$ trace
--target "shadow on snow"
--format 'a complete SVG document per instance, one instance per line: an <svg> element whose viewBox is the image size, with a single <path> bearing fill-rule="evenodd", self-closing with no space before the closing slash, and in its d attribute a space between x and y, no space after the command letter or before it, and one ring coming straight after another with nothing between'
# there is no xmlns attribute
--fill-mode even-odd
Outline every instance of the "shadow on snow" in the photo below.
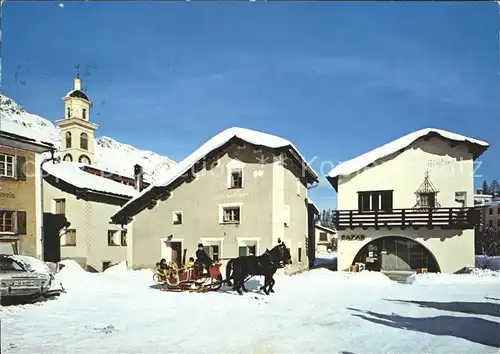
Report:
<svg viewBox="0 0 500 354"><path fill-rule="evenodd" d="M472 342L496 348L500 345L500 339L497 334L500 333L500 323L474 317L441 316L417 318L404 316L383 314L370 311L364 311L352 308L347 309L358 312L358 314L352 314L354 316L370 322L394 328L420 332L440 336L451 336L464 339Z"/></svg>
<svg viewBox="0 0 500 354"><path fill-rule="evenodd" d="M500 304L488 302L439 302L417 301L400 300L384 299L387 301L408 304L414 304L420 306L418 307L431 308L446 311L463 313L479 315L484 315L491 316L500 317Z"/></svg>

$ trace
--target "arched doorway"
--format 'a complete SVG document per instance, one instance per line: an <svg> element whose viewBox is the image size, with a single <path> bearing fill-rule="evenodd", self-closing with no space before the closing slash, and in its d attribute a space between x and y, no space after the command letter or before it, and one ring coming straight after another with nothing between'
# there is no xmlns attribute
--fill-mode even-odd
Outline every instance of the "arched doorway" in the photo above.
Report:
<svg viewBox="0 0 500 354"><path fill-rule="evenodd" d="M428 272L440 272L439 266L433 254L425 247L421 244L413 240L399 236L386 236L374 240L365 245L357 254L353 260L353 264L357 262L364 263L367 270L380 271L410 271L422 268L427 268Z"/></svg>

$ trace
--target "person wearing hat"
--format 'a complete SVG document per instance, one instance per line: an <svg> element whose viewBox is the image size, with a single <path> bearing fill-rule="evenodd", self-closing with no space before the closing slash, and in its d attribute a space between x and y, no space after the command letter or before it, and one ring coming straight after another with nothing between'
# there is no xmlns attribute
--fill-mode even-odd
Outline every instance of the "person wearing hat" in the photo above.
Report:
<svg viewBox="0 0 500 354"><path fill-rule="evenodd" d="M200 276L203 272L203 268L207 269L207 273L209 276L209 271L211 264L212 266L213 261L206 253L201 242L198 245L198 249L195 254L197 259L195 263L198 265L197 267L200 273Z"/></svg>

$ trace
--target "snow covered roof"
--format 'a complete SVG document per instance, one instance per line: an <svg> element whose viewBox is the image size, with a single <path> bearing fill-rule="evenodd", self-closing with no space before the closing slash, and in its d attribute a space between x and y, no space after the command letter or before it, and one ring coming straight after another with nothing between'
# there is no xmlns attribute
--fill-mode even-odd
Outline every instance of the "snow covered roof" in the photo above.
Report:
<svg viewBox="0 0 500 354"><path fill-rule="evenodd" d="M193 166L212 152L227 143L234 138L238 138L250 144L267 147L274 149L286 147L290 147L305 165L308 171L316 181L320 178L318 175L307 162L305 158L301 155L296 147L289 141L281 137L244 128L234 127L225 130L210 139L186 158L176 165L171 167L164 175L147 188L143 190L141 194L128 201L113 217L117 216L129 208L131 204L142 198L153 190L153 188L163 188L167 187L176 180L187 173Z"/></svg>
<svg viewBox="0 0 500 354"><path fill-rule="evenodd" d="M403 149L405 149L418 139L432 134L440 136L443 138L459 142L465 142L479 147L478 151L474 156L475 159L484 152L488 147L490 145L486 142L478 140L454 133L439 129L431 128L425 128L406 135L355 158L344 162L336 166L328 173L327 178L334 186L336 188L336 180L340 177L348 176L359 171L382 158L386 157Z"/></svg>
<svg viewBox="0 0 500 354"><path fill-rule="evenodd" d="M335 231L335 230L324 226L318 223L318 224L315 225L316 228L323 230L330 233L337 233L337 231Z"/></svg>
<svg viewBox="0 0 500 354"><path fill-rule="evenodd" d="M74 97L81 98L90 102L89 98L88 97L83 91L75 89L73 89L67 93L63 98L63 99L71 97Z"/></svg>
<svg viewBox="0 0 500 354"><path fill-rule="evenodd" d="M0 133L0 144L2 144L16 148L34 152L39 153L50 151L55 151L56 147L52 143L38 140L32 137L19 134L4 130L3 124Z"/></svg>
<svg viewBox="0 0 500 354"><path fill-rule="evenodd" d="M320 211L319 209L316 205L310 198L306 199L308 200L308 204L312 206L314 208L315 208L316 211L319 215Z"/></svg>
<svg viewBox="0 0 500 354"><path fill-rule="evenodd" d="M82 170L83 164L72 162L49 163L43 164L43 170L50 175L63 181L75 187L92 191L120 196L133 197L139 193L134 187L117 182L110 179L93 174Z"/></svg>

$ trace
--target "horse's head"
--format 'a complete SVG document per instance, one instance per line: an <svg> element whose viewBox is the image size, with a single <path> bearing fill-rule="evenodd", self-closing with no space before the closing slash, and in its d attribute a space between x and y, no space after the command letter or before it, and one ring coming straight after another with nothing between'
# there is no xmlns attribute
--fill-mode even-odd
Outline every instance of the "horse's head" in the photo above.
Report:
<svg viewBox="0 0 500 354"><path fill-rule="evenodd" d="M292 264L290 252L286 246L283 242L281 242L270 251L268 251L273 262L274 263L279 264L280 267L283 267L288 264Z"/></svg>

